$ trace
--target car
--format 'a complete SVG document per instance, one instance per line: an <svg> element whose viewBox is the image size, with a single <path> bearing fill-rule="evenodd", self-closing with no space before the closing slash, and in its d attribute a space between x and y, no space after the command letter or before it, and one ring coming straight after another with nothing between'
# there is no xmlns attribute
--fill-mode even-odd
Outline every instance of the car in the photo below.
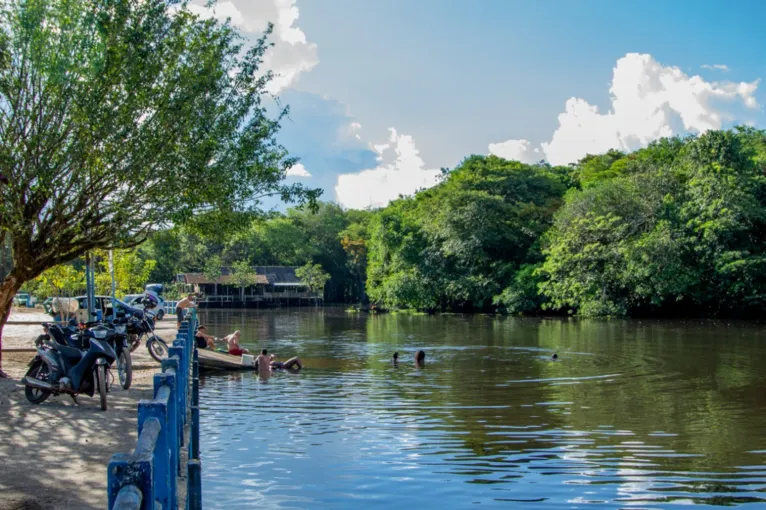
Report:
<svg viewBox="0 0 766 510"><path fill-rule="evenodd" d="M34 306L35 299L29 294L24 292L19 292L14 296L13 300L13 304L20 307L30 307Z"/></svg>
<svg viewBox="0 0 766 510"><path fill-rule="evenodd" d="M143 302L144 294L135 294L133 295L127 295L123 297L123 301L133 308L142 309L144 308ZM165 313L164 308L165 302L163 298L157 295L158 303L156 319L161 321Z"/></svg>

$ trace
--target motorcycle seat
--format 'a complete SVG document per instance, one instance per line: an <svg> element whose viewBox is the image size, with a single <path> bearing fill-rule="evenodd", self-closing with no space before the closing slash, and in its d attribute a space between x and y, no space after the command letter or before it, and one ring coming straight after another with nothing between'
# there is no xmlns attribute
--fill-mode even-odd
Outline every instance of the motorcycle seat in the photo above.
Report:
<svg viewBox="0 0 766 510"><path fill-rule="evenodd" d="M83 355L82 351L73 347L66 346L58 344L54 344L54 349L61 353L65 357L71 360L77 360L81 359Z"/></svg>

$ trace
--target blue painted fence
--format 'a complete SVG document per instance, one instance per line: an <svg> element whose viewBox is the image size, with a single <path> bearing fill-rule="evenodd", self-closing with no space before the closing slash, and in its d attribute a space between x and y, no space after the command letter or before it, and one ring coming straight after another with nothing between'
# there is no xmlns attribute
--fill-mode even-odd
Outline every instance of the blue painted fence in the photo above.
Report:
<svg viewBox="0 0 766 510"><path fill-rule="evenodd" d="M194 334L197 324L196 309L184 322L166 358L162 360L161 373L154 375L154 397L151 401L141 400L138 405L138 442L132 454L114 454L108 466L108 509L133 510L178 509L177 479L181 471L181 458L187 414L191 414L188 450L186 508L190 510L201 510L201 464L199 458L199 368Z"/></svg>

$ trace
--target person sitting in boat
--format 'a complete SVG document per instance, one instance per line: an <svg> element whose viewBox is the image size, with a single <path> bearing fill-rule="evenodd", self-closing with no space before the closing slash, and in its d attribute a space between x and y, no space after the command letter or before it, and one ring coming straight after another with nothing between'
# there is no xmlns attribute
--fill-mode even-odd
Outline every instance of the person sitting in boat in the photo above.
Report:
<svg viewBox="0 0 766 510"><path fill-rule="evenodd" d="M238 330L233 333L225 337L223 340L227 342L228 349L228 353L235 356L240 356L243 354L249 354L249 349L240 348L239 341L241 334L239 330Z"/></svg>
<svg viewBox="0 0 766 510"><path fill-rule="evenodd" d="M290 370L294 369L299 370L303 367L300 359L297 356L289 359L285 362L281 362L276 360L276 355L272 354L269 359L270 363L269 364L270 368L274 370L279 369L283 369Z"/></svg>
<svg viewBox="0 0 766 510"><path fill-rule="evenodd" d="M198 349L203 349L208 348L214 351L215 347L215 343L216 338L210 335L206 334L206 326L199 326L195 334L195 339Z"/></svg>

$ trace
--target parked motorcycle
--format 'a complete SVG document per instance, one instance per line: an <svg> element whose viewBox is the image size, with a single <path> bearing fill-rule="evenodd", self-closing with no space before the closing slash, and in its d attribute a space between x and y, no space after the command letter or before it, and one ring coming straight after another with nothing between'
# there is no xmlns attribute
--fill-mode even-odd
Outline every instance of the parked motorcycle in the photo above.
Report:
<svg viewBox="0 0 766 510"><path fill-rule="evenodd" d="M114 350L117 357L116 364L117 372L121 387L126 390L130 388L132 381L132 365L131 350L129 346L127 332L127 324L118 320L109 324L109 329L105 339Z"/></svg>
<svg viewBox="0 0 766 510"><path fill-rule="evenodd" d="M156 304L156 297L147 294L144 301L145 307L143 311L132 307L126 307L125 313L128 339L130 347L132 353L141 343L145 338L147 348L152 358L159 362L168 355L168 347L165 341L154 333L155 317L152 310Z"/></svg>
<svg viewBox="0 0 766 510"><path fill-rule="evenodd" d="M23 380L26 398L32 403L40 404L52 394L56 396L63 393L69 394L76 403L76 396L82 393L92 396L99 392L101 410L107 410L107 396L111 365L116 359L116 353L106 340L108 329L101 324L88 329L81 330L72 340L82 343L83 349L48 341L39 347L36 355L29 364L30 367Z"/></svg>

